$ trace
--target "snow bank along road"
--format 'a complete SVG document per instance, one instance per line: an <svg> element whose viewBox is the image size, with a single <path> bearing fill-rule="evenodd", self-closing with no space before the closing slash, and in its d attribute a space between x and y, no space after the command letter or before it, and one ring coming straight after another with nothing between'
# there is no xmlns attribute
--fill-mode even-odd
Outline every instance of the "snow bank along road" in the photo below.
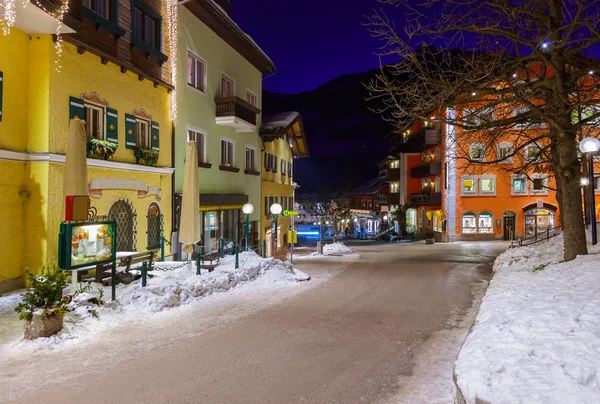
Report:
<svg viewBox="0 0 600 404"><path fill-rule="evenodd" d="M499 243L460 243L444 245L374 245L354 248L362 255L359 259L339 257L296 261L297 266L314 278L309 282L282 288L252 288L251 282L230 292L210 296L194 304L163 312L147 321L143 318L108 330L101 329L88 340L65 344L53 350L31 351L1 347L0 375L3 385L0 402L59 403L71 400L93 403L345 403L373 402L452 403L452 366L490 276L492 261L507 245Z"/></svg>

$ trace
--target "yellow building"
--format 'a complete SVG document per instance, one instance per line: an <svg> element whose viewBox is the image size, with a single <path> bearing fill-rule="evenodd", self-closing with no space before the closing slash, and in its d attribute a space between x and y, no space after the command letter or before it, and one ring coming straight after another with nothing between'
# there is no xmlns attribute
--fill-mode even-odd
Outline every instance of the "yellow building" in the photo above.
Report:
<svg viewBox="0 0 600 404"><path fill-rule="evenodd" d="M57 45L53 39L57 20L34 5L17 9L17 21L8 34L0 36L0 54L12 56L0 59L0 218L6 228L0 235L0 255L4 258L0 270L0 291L21 287L26 268L37 274L43 266L57 265L57 241L60 223L64 220L63 172L70 119L76 117L85 120L88 137L88 175L91 203L98 213L117 221L117 251L143 251L156 248L163 228L166 238L170 239L172 192L172 122L170 118L170 71L167 59L169 41L166 27L156 26L148 38L137 38L131 32L137 32L134 26L122 27L115 24L116 14L101 15L105 10L90 10L73 0L64 21L62 41ZM142 11L156 22L162 21L164 7L159 0L144 4ZM138 3L121 0L118 5L122 13L131 13L131 6Z"/></svg>
<svg viewBox="0 0 600 404"><path fill-rule="evenodd" d="M260 131L263 144L262 151L261 193L262 197L261 218L261 227L260 238L267 241L267 254L270 255L274 244L274 221L270 211L270 206L275 203L281 203L283 210L294 210L294 191L296 185L293 180L294 166L294 159L309 157L308 149L303 125L300 114L296 112L286 112L268 116L264 116ZM279 215L278 220L277 245L281 246L289 243L287 232L291 225L291 218Z"/></svg>

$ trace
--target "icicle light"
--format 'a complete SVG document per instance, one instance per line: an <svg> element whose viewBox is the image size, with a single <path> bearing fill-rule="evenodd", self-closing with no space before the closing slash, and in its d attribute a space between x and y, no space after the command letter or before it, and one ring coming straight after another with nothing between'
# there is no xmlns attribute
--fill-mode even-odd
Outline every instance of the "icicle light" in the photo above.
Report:
<svg viewBox="0 0 600 404"><path fill-rule="evenodd" d="M58 12L58 16L56 16L42 5L39 0L33 0L34 4L57 21L57 25L55 34L56 36L55 48L57 56L55 62L55 67L56 71L60 72L62 68L60 61L63 49L61 30L63 26L63 19L65 14L68 13L69 7L68 0L63 0ZM12 26L15 24L16 18L16 8L17 0L0 0L4 10L4 17L2 21L2 29L4 35L8 35ZM23 0L23 6L26 7L30 4L30 0Z"/></svg>
<svg viewBox="0 0 600 404"><path fill-rule="evenodd" d="M178 34L177 29L177 0L167 0L167 19L169 43L169 55L171 74L171 83L174 88L170 95L170 118L175 126L177 115L176 91L177 79L177 38Z"/></svg>

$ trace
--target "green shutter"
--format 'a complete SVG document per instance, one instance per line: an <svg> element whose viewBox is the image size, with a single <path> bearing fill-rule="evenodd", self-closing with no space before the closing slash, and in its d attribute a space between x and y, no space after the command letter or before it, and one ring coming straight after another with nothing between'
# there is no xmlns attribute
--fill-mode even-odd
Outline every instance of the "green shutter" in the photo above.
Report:
<svg viewBox="0 0 600 404"><path fill-rule="evenodd" d="M125 114L125 118L126 146L127 149L136 149L136 119L134 115Z"/></svg>
<svg viewBox="0 0 600 404"><path fill-rule="evenodd" d="M2 121L2 108L3 90L3 72L0 72L0 121Z"/></svg>
<svg viewBox="0 0 600 404"><path fill-rule="evenodd" d="M85 120L85 118L84 101L78 98L74 97L69 97L69 118L71 119L78 118L81 120Z"/></svg>
<svg viewBox="0 0 600 404"><path fill-rule="evenodd" d="M118 144L118 114L116 110L110 108L106 108L106 140Z"/></svg>
<svg viewBox="0 0 600 404"><path fill-rule="evenodd" d="M151 148L156 151L160 150L159 146L160 142L159 135L159 124L156 122L151 122Z"/></svg>

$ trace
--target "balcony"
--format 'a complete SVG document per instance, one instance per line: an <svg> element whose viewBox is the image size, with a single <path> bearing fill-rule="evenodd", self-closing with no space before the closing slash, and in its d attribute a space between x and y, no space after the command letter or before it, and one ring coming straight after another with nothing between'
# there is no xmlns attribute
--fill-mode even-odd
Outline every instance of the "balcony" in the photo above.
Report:
<svg viewBox="0 0 600 404"><path fill-rule="evenodd" d="M441 174L441 162L433 163L426 165L422 165L415 167L411 168L411 178L422 178L432 176L436 176Z"/></svg>
<svg viewBox="0 0 600 404"><path fill-rule="evenodd" d="M400 195L397 193L389 193L387 196L387 203L390 205L399 205L400 203Z"/></svg>
<svg viewBox="0 0 600 404"><path fill-rule="evenodd" d="M58 22L57 17L60 12L60 4L55 0L41 0L28 7L29 3L19 1L15 2L15 17L14 26L24 32L31 35L40 34L55 34L58 27ZM80 26L80 22L76 20L81 12L81 1L69 6L69 13L64 15L63 23L60 32L64 34L69 33L75 33L77 28Z"/></svg>
<svg viewBox="0 0 600 404"><path fill-rule="evenodd" d="M428 192L426 193L415 193L411 194L411 204L417 206L441 206L441 192Z"/></svg>
<svg viewBox="0 0 600 404"><path fill-rule="evenodd" d="M231 97L225 97L215 98L216 110L216 125L233 127L238 132L252 132L256 131L257 114L261 113L259 109L240 98L235 96Z"/></svg>
<svg viewBox="0 0 600 404"><path fill-rule="evenodd" d="M437 129L429 127L422 127L417 133L410 135L404 139L403 143L396 145L393 149L393 153L416 153L424 150L432 146L439 145L441 142L441 132Z"/></svg>

